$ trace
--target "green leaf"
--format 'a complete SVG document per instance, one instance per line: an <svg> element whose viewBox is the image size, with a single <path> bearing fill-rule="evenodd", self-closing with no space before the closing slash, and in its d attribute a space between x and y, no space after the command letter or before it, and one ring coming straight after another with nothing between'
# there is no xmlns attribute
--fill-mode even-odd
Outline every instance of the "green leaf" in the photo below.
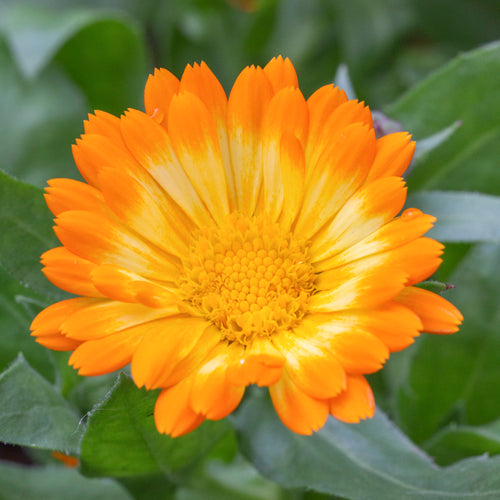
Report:
<svg viewBox="0 0 500 500"><path fill-rule="evenodd" d="M154 405L158 391L147 391L136 387L131 379L121 374L116 384L103 402L97 405L88 417L87 429L81 444L81 453L82 469L87 475L124 477L156 474L161 473L170 477L193 465L205 455L223 435L229 431L229 426L226 421L212 422L206 421L201 427L185 436L173 439L159 433L156 429L153 416Z"/></svg>
<svg viewBox="0 0 500 500"><path fill-rule="evenodd" d="M283 493L279 486L264 478L247 462L240 458L229 465L216 459L206 463L201 474L197 475L189 486L180 488L176 493L175 500L283 500Z"/></svg>
<svg viewBox="0 0 500 500"><path fill-rule="evenodd" d="M41 189L20 182L0 172L0 198L2 202L0 206L0 232L3 236L0 240L0 264L15 278L23 284L42 294L51 296L59 299L65 298L69 295L53 286L44 276L41 272L40 255L48 249L59 245L52 229L52 216L46 207Z"/></svg>
<svg viewBox="0 0 500 500"><path fill-rule="evenodd" d="M70 454L77 454L80 435L79 426L79 419L62 396L43 378L28 365L21 355L11 366L0 375L0 399L2 403L0 407L0 440L7 443L51 450L55 450Z"/></svg>
<svg viewBox="0 0 500 500"><path fill-rule="evenodd" d="M431 291L435 293L441 293L449 289L455 287L452 285L448 285L448 284L433 280L428 280L415 285L421 288Z"/></svg>
<svg viewBox="0 0 500 500"><path fill-rule="evenodd" d="M417 140L431 136L459 120L462 124L449 139L431 153L409 176L409 187L420 189L477 190L492 194L500 194L500 169L498 169L498 158L500 154L500 87L498 83L498 75L500 71L500 43L493 43L460 56L416 86L386 110L387 114L401 122L405 130L409 130Z"/></svg>
<svg viewBox="0 0 500 500"><path fill-rule="evenodd" d="M374 418L359 424L344 424L331 418L322 430L310 436L300 436L287 429L279 420L268 398L262 392L247 399L232 420L239 433L242 451L254 464L261 473L288 488L303 487L348 498L352 500L365 500L438 499L492 499L500 497L500 456L487 460L483 458L464 461L445 469L439 469L421 450L416 448L378 409Z"/></svg>
<svg viewBox="0 0 500 500"><path fill-rule="evenodd" d="M121 486L109 479L91 479L80 476L77 471L61 467L50 466L46 467L26 467L0 461L0 500L98 500L132 500L132 498Z"/></svg>
<svg viewBox="0 0 500 500"><path fill-rule="evenodd" d="M500 197L478 193L431 191L416 193L409 196L407 205L417 207L426 213L434 215L437 219L435 226L425 235L443 242L500 242Z"/></svg>
<svg viewBox="0 0 500 500"><path fill-rule="evenodd" d="M482 425L500 417L500 399L496 397L500 375L500 303L498 291L500 280L500 245L484 244L472 249L458 267L450 279L457 287L445 296L458 306L465 319L458 333L451 336L425 335L417 341L405 379L399 380L400 387L398 398L400 424L413 440L420 442L427 440L440 428L451 422L469 425Z"/></svg>
<svg viewBox="0 0 500 500"><path fill-rule="evenodd" d="M30 301L29 306L38 305L39 310L41 297L21 285L0 267L0 372L4 370L16 357L21 350L24 356L33 367L48 379L54 379L54 367L51 356L50 351L40 345L29 334L29 325L33 317L33 312L24 307L25 301Z"/></svg>
<svg viewBox="0 0 500 500"><path fill-rule="evenodd" d="M442 465L446 465L470 456L485 454L495 455L500 454L500 418L492 423L482 426L458 426L453 424L434 435L429 441L425 442L423 446L428 453L432 455L436 462Z"/></svg>

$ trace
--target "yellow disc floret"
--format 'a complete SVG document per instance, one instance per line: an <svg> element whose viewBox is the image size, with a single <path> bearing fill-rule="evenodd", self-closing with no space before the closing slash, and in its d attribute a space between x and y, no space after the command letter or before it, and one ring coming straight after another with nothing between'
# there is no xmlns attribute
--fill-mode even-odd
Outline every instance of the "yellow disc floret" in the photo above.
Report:
<svg viewBox="0 0 500 500"><path fill-rule="evenodd" d="M278 225L259 218L248 218L234 212L223 227L203 228L195 237L189 257L184 262L185 275L181 278L181 288L185 294L185 301L196 308L216 326L220 329L223 339L247 345L255 336L271 336L278 331L291 329L298 324L307 311L308 300L314 289L314 271L308 261L306 248L303 243L295 240L291 233L284 234Z"/></svg>

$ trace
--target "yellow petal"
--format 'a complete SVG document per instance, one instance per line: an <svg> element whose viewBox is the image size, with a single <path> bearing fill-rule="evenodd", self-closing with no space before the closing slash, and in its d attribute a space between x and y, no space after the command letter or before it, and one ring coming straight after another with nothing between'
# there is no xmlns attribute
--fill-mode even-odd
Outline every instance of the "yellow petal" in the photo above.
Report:
<svg viewBox="0 0 500 500"><path fill-rule="evenodd" d="M225 174L227 183L230 206L233 210L236 204L235 195L235 186L229 150L228 135L226 119L227 119L227 97L221 84L206 64L203 62L199 65L195 63L193 66L187 65L180 82L180 92L186 91L197 96L203 102L213 119L216 128L218 141Z"/></svg>
<svg viewBox="0 0 500 500"><path fill-rule="evenodd" d="M97 300L75 312L62 323L61 330L67 337L82 341L102 338L135 326L148 323L156 319L178 314L178 309L174 306L163 309L155 309L149 308L140 304L129 304L105 299Z"/></svg>
<svg viewBox="0 0 500 500"><path fill-rule="evenodd" d="M96 264L110 264L125 268L144 276L167 281L175 282L178 275L178 269L171 258L167 254L156 249L133 233L117 221L113 221L99 214L81 211L68 211L61 214L56 220L55 232L62 243L68 250L85 259Z"/></svg>
<svg viewBox="0 0 500 500"><path fill-rule="evenodd" d="M403 179L398 177L385 177L365 186L354 194L344 205L330 224L315 237L311 245L311 257L313 262L328 258L354 245L393 219L400 211L404 205L406 198L406 189Z"/></svg>
<svg viewBox="0 0 500 500"><path fill-rule="evenodd" d="M363 374L378 371L389 356L389 351L386 345L366 328L351 325L340 315L311 315L303 321L304 331L310 331L309 340L329 349L340 363L347 373Z"/></svg>
<svg viewBox="0 0 500 500"><path fill-rule="evenodd" d="M300 144L304 144L308 128L308 114L306 102L298 89L288 87L281 90L270 101L264 120L263 128L264 132L263 141L263 209L272 221L276 221L283 207L284 192L282 172L280 165L281 143L283 135L294 137L298 140Z"/></svg>
<svg viewBox="0 0 500 500"><path fill-rule="evenodd" d="M323 225L331 220L349 198L358 190L365 180L373 160L375 138L374 131L361 124L355 124L344 129L342 133L330 138L328 146L306 168L305 189L303 205L296 224L295 233L306 239L311 238Z"/></svg>
<svg viewBox="0 0 500 500"><path fill-rule="evenodd" d="M194 226L188 223L189 219L185 220L183 225L179 219L180 210L172 211L172 203L164 192L154 182L146 186L135 179L129 173L112 169L105 169L99 173L100 186L107 204L113 211L126 225L161 249L178 257L184 256L188 250L188 239Z"/></svg>
<svg viewBox="0 0 500 500"><path fill-rule="evenodd" d="M317 280L319 288L324 288L310 298L309 311L319 313L339 311L345 309L356 309L368 307L375 307L395 297L404 287L408 277L407 273L399 269L390 269L387 259L384 255L376 255L371 258L340 267L324 273L320 274Z"/></svg>
<svg viewBox="0 0 500 500"><path fill-rule="evenodd" d="M367 236L357 243L346 249L340 253L316 263L314 267L318 272L329 269L375 254L394 249L407 244L415 240L430 229L435 221L435 217L424 214L419 209L408 209L403 212L401 216L389 222Z"/></svg>
<svg viewBox="0 0 500 500"><path fill-rule="evenodd" d="M127 146L135 158L142 166L158 183L163 189L184 211L197 225L202 226L210 224L212 220L186 173L176 156L167 132L153 120L143 113L135 110L129 110L121 121L121 130Z"/></svg>
<svg viewBox="0 0 500 500"><path fill-rule="evenodd" d="M192 184L217 223L222 224L229 212L228 189L216 128L213 120L207 109L198 97L188 92L184 92L173 97L169 110L168 131L176 155Z"/></svg>
<svg viewBox="0 0 500 500"><path fill-rule="evenodd" d="M286 357L286 370L292 382L309 396L320 399L327 399L337 395L345 386L345 372L334 353L325 346L312 342L307 339L291 334L276 335L274 341L277 347ZM301 330L303 326L298 326L296 330Z"/></svg>

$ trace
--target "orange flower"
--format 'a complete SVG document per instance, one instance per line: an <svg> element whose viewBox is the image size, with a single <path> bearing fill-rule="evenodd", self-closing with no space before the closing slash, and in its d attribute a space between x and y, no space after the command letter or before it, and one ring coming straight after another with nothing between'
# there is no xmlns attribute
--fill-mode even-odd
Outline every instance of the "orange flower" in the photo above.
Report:
<svg viewBox="0 0 500 500"><path fill-rule="evenodd" d="M51 305L36 317L31 328L39 343L54 350L73 350L69 363L86 376L106 374L130 364L136 386L162 390L154 407L157 430L177 437L191 431L207 419L221 419L236 409L248 385L268 386L275 409L286 427L306 435L322 427L329 414L347 423L374 415L373 395L363 375L379 371L391 352L406 348L421 331L444 334L455 332L462 318L458 310L442 297L412 286L431 275L441 263L442 244L422 236L436 219L413 208L401 212L407 195L402 175L410 161L415 147L407 133L395 133L376 140L370 110L330 84L321 88L306 100L298 88L297 76L289 59L274 58L265 68L247 67L238 77L228 98L206 64L187 66L180 81L163 68L148 78L145 91L145 113L130 109L120 119L98 110L85 124L85 133L73 148L75 161L86 182L64 179L51 179L45 199L56 218L55 232L63 245L42 255L45 276L58 287L80 296Z"/></svg>

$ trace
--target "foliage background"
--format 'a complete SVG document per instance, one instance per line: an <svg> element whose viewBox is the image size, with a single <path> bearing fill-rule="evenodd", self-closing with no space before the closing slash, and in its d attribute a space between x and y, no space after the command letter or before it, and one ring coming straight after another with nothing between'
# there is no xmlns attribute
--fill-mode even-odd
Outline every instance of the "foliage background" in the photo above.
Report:
<svg viewBox="0 0 500 500"><path fill-rule="evenodd" d="M500 13L497 0L31 0L0 0L0 168L8 175L0 174L0 438L2 442L0 468L0 499L221 499L323 499L500 498L500 384L500 314L498 286L500 279L500 167L500 43ZM41 189L50 177L78 177L69 149L89 111L100 109L119 114L129 107L142 108L142 91L148 73L156 66L164 66L180 76L186 64L205 59L228 91L238 73L248 64L264 64L279 52L293 60L305 95L333 80L340 62L347 65L356 94L375 110L381 110L414 134L419 153L409 179L410 203L439 217L433 236L447 243L445 261L435 279L457 286L445 295L461 309L466 319L460 333L448 338L422 336L410 349L392 356L385 369L371 378L379 408L375 419L351 427L332 421L312 438L294 436L277 421L264 394L254 390L235 416L220 422L209 422L189 436L175 440L157 434L151 417L155 394L137 390L126 375L80 379L66 364L68 355L48 351L36 344L27 332L31 319L41 308L65 296L40 275L39 254L56 244ZM80 458L77 469L67 468L50 454L54 449Z"/></svg>

